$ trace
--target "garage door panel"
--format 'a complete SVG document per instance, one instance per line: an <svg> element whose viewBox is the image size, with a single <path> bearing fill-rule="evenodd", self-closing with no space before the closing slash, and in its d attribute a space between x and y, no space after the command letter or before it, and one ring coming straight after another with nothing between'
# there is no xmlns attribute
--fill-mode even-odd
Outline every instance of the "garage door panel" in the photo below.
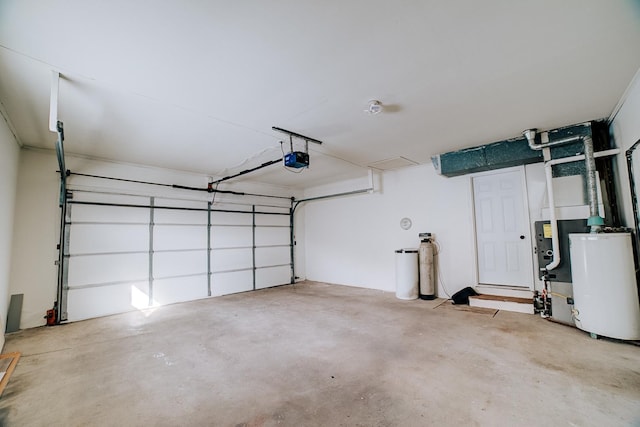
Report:
<svg viewBox="0 0 640 427"><path fill-rule="evenodd" d="M144 211L150 202L150 196L137 196L124 194L108 193L96 193L81 191L73 191L73 202L79 202L105 204L136 205L146 206L143 208L135 208ZM99 207L120 207L118 206L107 206L103 205Z"/></svg>
<svg viewBox="0 0 640 427"><path fill-rule="evenodd" d="M206 273L207 269L206 250L200 251L174 252L155 252L153 262L153 274L154 278L160 278L181 275Z"/></svg>
<svg viewBox="0 0 640 427"><path fill-rule="evenodd" d="M289 215L256 215L256 226L278 226L289 227Z"/></svg>
<svg viewBox="0 0 640 427"><path fill-rule="evenodd" d="M224 212L212 212L212 224L237 225L244 225L248 226L252 225L252 214L244 214Z"/></svg>
<svg viewBox="0 0 640 427"><path fill-rule="evenodd" d="M287 247L267 248L256 248L256 266L261 267L273 265L287 264L290 263L290 248L288 245Z"/></svg>
<svg viewBox="0 0 640 427"><path fill-rule="evenodd" d="M69 252L72 254L79 254L113 252L149 251L149 228L145 225L128 225L96 224L73 224L70 229L70 239Z"/></svg>
<svg viewBox="0 0 640 427"><path fill-rule="evenodd" d="M216 274L212 274L212 296L217 296L253 290L253 273L249 269L248 271L244 271Z"/></svg>
<svg viewBox="0 0 640 427"><path fill-rule="evenodd" d="M260 289L290 283L291 277L291 270L289 266L282 266L280 267L264 268L256 270L256 289Z"/></svg>
<svg viewBox="0 0 640 427"><path fill-rule="evenodd" d="M148 254L119 254L92 256L80 256L70 257L69 261L68 282L69 286L79 286L106 283L126 281L142 280L148 277Z"/></svg>
<svg viewBox="0 0 640 427"><path fill-rule="evenodd" d="M274 245L279 244L288 245L290 242L290 232L288 228L262 227L258 227L256 230L256 246L267 245Z"/></svg>
<svg viewBox="0 0 640 427"><path fill-rule="evenodd" d="M285 215L269 215L211 211L211 251L207 251L207 212L176 209L164 209L160 206L190 207L201 208L204 203L156 198L155 209L100 205L72 205L69 232L68 293L67 304L68 320L80 320L149 307L149 292L153 293L153 306L198 299L207 297L208 277L210 277L212 296L216 296L249 291L256 289L289 283L290 278L289 217ZM149 197L114 196L101 199L99 195L91 194L96 203L150 204ZM149 289L149 251L153 254L152 289ZM210 256L211 275L207 275L207 256ZM268 266L286 264L283 268ZM237 205L222 208L238 209ZM152 211L154 224L150 225ZM256 227L251 226L255 219ZM256 268L254 273L254 255Z"/></svg>
<svg viewBox="0 0 640 427"><path fill-rule="evenodd" d="M207 249L207 235L206 226L165 226L159 225L154 227L154 250L166 250L203 249Z"/></svg>
<svg viewBox="0 0 640 427"><path fill-rule="evenodd" d="M130 282L132 283L82 289L70 289L68 295L68 321L76 321L130 311L138 308L142 308L141 304L148 302L148 282Z"/></svg>
<svg viewBox="0 0 640 427"><path fill-rule="evenodd" d="M160 305L188 301L207 297L207 279L206 274L201 276L185 277L179 278L154 280L153 289L153 297L154 303Z"/></svg>
<svg viewBox="0 0 640 427"><path fill-rule="evenodd" d="M211 243L213 248L219 248L243 246L251 246L253 241L252 231L251 227L236 227L231 226L227 227L212 227L211 234Z"/></svg>
<svg viewBox="0 0 640 427"><path fill-rule="evenodd" d="M107 222L129 223L133 222L138 223L149 223L150 213L149 209L113 206L79 205L73 205L71 210L72 222L85 222L87 221L109 223Z"/></svg>
<svg viewBox="0 0 640 427"><path fill-rule="evenodd" d="M252 268L252 251L250 247L246 249L239 249L223 250L211 251L211 268L213 272L248 268Z"/></svg>
<svg viewBox="0 0 640 427"><path fill-rule="evenodd" d="M207 225L208 218L207 217L207 212L197 211L169 210L171 209L154 209L154 221L156 224L160 223L183 224L194 224Z"/></svg>

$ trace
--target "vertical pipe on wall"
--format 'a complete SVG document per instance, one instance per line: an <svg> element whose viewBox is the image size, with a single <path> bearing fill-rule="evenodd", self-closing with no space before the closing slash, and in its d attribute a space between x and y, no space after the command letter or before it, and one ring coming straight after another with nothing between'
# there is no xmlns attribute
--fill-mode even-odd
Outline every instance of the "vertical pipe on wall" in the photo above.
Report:
<svg viewBox="0 0 640 427"><path fill-rule="evenodd" d="M573 136L551 142L537 145L535 141L536 129L530 129L523 132L523 134L527 140L530 148L535 150L539 150L556 145L571 143L575 141L582 140L584 148L588 201L590 213L587 223L592 233L598 233L604 224L603 218L599 216L598 205L595 159L594 155L593 140L590 135L578 136ZM589 122L582 124L585 126L591 126Z"/></svg>
<svg viewBox="0 0 640 427"><path fill-rule="evenodd" d="M597 187L596 176L596 170L593 143L591 136L584 136L583 139L585 160L587 187L590 216L588 220L588 224L591 228L591 232L595 233L599 231L604 223L603 219L599 216Z"/></svg>
<svg viewBox="0 0 640 427"><path fill-rule="evenodd" d="M150 196L150 209L149 232L149 262L148 285L148 305L151 306L153 305L153 270L154 244L153 240L154 232L154 208L155 198Z"/></svg>
<svg viewBox="0 0 640 427"><path fill-rule="evenodd" d="M556 215L556 210L553 187L552 162L547 162L545 165L545 176L546 180L549 209L549 219L551 228L552 246L552 250L553 256L552 261L540 269L547 271L555 269L560 263L560 247L558 235L558 225Z"/></svg>
<svg viewBox="0 0 640 427"><path fill-rule="evenodd" d="M212 295L211 278L212 277L211 266L211 208L212 204L209 200L207 210L207 293L209 297Z"/></svg>
<svg viewBox="0 0 640 427"><path fill-rule="evenodd" d="M552 167L559 164L563 164L575 162L583 160L587 161L587 156L584 154L567 157L546 161L544 165L549 206L549 218L552 231L552 242L553 260L546 266L540 268L543 270L551 270L557 267L560 262L560 252L559 247L557 222L553 186L553 180ZM596 189L596 196L589 194L590 211L594 209L591 205L591 198L594 197L595 201L595 208L596 216L592 215L589 219L588 224L591 228L592 232L595 232L594 227L599 229L600 225L591 225L592 217L602 222L602 218L598 216L597 195L597 187ZM618 149L612 149L595 153L591 152L591 158L596 158L617 155L621 151Z"/></svg>

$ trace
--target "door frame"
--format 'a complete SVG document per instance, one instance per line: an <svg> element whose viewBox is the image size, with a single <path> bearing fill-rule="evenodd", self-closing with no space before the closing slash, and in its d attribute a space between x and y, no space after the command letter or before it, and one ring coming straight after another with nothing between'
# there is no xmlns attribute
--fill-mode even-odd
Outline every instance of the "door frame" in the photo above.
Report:
<svg viewBox="0 0 640 427"><path fill-rule="evenodd" d="M469 186L471 205L471 220L473 236L474 250L474 264L475 286L485 286L500 289L504 289L508 294L508 290L525 290L532 291L535 289L536 279L534 269L533 232L530 217L526 169L524 165L474 173L469 175ZM483 284L479 282L478 244L476 220L476 216L474 182L474 178L478 177L494 175L513 172L520 172L521 182L521 186L524 195L523 199L524 217L529 243L528 248L529 252L527 258L531 277L530 286L514 286Z"/></svg>

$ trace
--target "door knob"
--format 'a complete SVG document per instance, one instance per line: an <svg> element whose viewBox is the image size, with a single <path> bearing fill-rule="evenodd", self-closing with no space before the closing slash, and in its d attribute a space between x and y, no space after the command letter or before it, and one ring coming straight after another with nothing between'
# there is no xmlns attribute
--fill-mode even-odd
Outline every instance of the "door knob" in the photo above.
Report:
<svg viewBox="0 0 640 427"><path fill-rule="evenodd" d="M524 240L525 238L525 236L524 235L520 235L520 239Z"/></svg>

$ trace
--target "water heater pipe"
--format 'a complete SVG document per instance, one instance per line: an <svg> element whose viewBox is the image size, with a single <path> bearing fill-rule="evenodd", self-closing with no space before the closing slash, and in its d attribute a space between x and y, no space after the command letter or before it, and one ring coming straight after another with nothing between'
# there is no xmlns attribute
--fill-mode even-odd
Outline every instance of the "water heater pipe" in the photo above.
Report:
<svg viewBox="0 0 640 427"><path fill-rule="evenodd" d="M585 154L575 156L555 159L545 162L545 174L547 187L549 206L549 217L551 228L551 233L553 257L551 262L547 265L539 269L548 271L555 269L561 261L558 235L558 228L555 204L552 177L552 167L559 164L570 163L585 160ZM612 156L620 153L620 149L612 149L594 153L592 151L592 159L601 157ZM598 215L597 194L597 187L595 193L595 215ZM590 202L590 215L593 215ZM594 172L594 187L595 185L595 170Z"/></svg>
<svg viewBox="0 0 640 427"><path fill-rule="evenodd" d="M560 264L560 256L559 239L557 238L558 232L558 226L557 222L553 188L552 179L552 165L546 162L545 167L545 175L546 179L549 208L549 217L551 229L552 249L552 259L550 263L543 267L540 267L541 270L545 270L547 271L555 269Z"/></svg>
<svg viewBox="0 0 640 427"><path fill-rule="evenodd" d="M526 138L530 149L538 151L544 148L576 142L580 140L583 136L574 136L568 137L550 142L544 143L535 143L535 137L538 130L534 128L532 129L528 129L522 132L523 136ZM591 124L587 122L582 125L588 126Z"/></svg>
<svg viewBox="0 0 640 427"><path fill-rule="evenodd" d="M596 170L594 158L593 143L592 136L586 135L574 136L543 144L535 144L536 129L524 130L523 135L527 140L530 148L536 150L540 150L547 147L579 141L583 141L587 184L587 190L590 213L587 223L592 233L597 233L604 224L603 218L599 216L598 212L596 175ZM588 122L583 125L589 125Z"/></svg>
<svg viewBox="0 0 640 427"><path fill-rule="evenodd" d="M591 228L590 232L595 233L599 231L604 224L603 218L599 216L597 187L596 174L595 158L593 146L593 141L590 135L583 138L586 173L588 198L590 215L588 220L588 224Z"/></svg>

